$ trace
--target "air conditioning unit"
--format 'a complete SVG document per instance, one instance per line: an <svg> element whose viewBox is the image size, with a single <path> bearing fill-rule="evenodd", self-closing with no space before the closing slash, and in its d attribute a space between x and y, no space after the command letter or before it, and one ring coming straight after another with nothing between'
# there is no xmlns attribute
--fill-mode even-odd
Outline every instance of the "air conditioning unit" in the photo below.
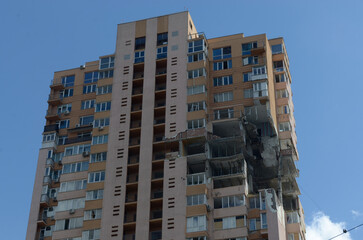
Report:
<svg viewBox="0 0 363 240"><path fill-rule="evenodd" d="M82 125L79 124L76 124L75 127L78 128Z"/></svg>
<svg viewBox="0 0 363 240"><path fill-rule="evenodd" d="M100 126L99 129L99 131L102 131L104 128L104 126Z"/></svg>
<svg viewBox="0 0 363 240"><path fill-rule="evenodd" d="M89 151L85 151L81 154L83 154L83 157L87 157L91 154L90 153Z"/></svg>
<svg viewBox="0 0 363 240"><path fill-rule="evenodd" d="M70 209L69 212L70 214L74 214L75 213L75 209Z"/></svg>
<svg viewBox="0 0 363 240"><path fill-rule="evenodd" d="M67 110L63 113L66 115L67 115L71 112L68 110Z"/></svg>

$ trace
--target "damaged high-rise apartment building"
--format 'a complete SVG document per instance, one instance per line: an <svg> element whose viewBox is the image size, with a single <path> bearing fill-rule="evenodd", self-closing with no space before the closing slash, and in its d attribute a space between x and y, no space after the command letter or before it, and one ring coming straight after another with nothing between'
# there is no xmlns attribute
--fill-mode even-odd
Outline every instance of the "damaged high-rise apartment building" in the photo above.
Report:
<svg viewBox="0 0 363 240"><path fill-rule="evenodd" d="M304 213L299 198L300 193L296 180L299 173L295 165L298 160L288 55L282 38L267 39L266 34L247 36L240 34L207 39L205 34L198 32L188 12L174 14L118 25L116 52L74 69L55 72L50 88L42 145L39 156L27 232L27 240L79 240L83 239L152 240L224 240L279 239L296 240L305 239Z"/></svg>

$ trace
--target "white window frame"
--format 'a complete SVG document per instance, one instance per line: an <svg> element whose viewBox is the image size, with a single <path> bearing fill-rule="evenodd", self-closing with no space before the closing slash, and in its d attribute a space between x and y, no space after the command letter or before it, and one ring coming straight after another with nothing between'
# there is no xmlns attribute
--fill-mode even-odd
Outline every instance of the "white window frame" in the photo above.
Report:
<svg viewBox="0 0 363 240"><path fill-rule="evenodd" d="M189 206L202 205L207 203L207 198L205 194L196 194L198 195L193 195L187 196L187 206Z"/></svg>
<svg viewBox="0 0 363 240"><path fill-rule="evenodd" d="M81 179L83 180L70 181L66 182L62 182L60 185L59 192L67 192L81 190L86 189L87 185L87 179Z"/></svg>
<svg viewBox="0 0 363 240"><path fill-rule="evenodd" d="M92 138L92 145L102 144L106 144L108 141L108 134L104 134L106 135L102 135L94 136Z"/></svg>
<svg viewBox="0 0 363 240"><path fill-rule="evenodd" d="M233 79L232 75L228 75L230 76L225 76L213 78L213 86L215 87L229 85L233 84Z"/></svg>
<svg viewBox="0 0 363 240"><path fill-rule="evenodd" d="M62 114L67 112L71 112L72 104L70 103L71 104L66 104L59 106L58 105L57 112L58 114Z"/></svg>
<svg viewBox="0 0 363 240"><path fill-rule="evenodd" d="M91 100L86 100L81 102L81 110L89 109L94 108L94 106L95 100L93 99Z"/></svg>
<svg viewBox="0 0 363 240"><path fill-rule="evenodd" d="M207 48L206 47L204 39L200 39L195 41L190 41L188 44L188 53L194 53L198 52L203 51ZM198 43L199 44L199 42L203 43L200 45L196 45L195 44L197 41Z"/></svg>
<svg viewBox="0 0 363 240"><path fill-rule="evenodd" d="M134 58L134 63L143 63L145 59L145 51L143 50L139 51L135 51ZM137 61L140 60L142 61Z"/></svg>
<svg viewBox="0 0 363 240"><path fill-rule="evenodd" d="M111 102L109 101L105 102L96 103L95 110L95 112L100 112L109 111L111 108Z"/></svg>
<svg viewBox="0 0 363 240"><path fill-rule="evenodd" d="M198 68L200 69L196 69L188 71L188 79L192 79L206 76L206 72L205 68Z"/></svg>
<svg viewBox="0 0 363 240"><path fill-rule="evenodd" d="M256 82L258 83L253 83L253 97L255 98L268 96L268 86L267 82Z"/></svg>
<svg viewBox="0 0 363 240"><path fill-rule="evenodd" d="M188 129L194 129L201 128L205 127L205 119L196 119L192 120L189 120L188 123Z"/></svg>
<svg viewBox="0 0 363 240"><path fill-rule="evenodd" d="M86 194L86 201L96 200L103 199L103 194L104 190L102 189L96 189L98 190L87 191Z"/></svg>
<svg viewBox="0 0 363 240"><path fill-rule="evenodd" d="M214 62L213 65L213 71L217 71L222 70L231 69L232 67L232 60L227 60L225 61Z"/></svg>
<svg viewBox="0 0 363 240"><path fill-rule="evenodd" d="M64 164L62 168L62 174L74 173L77 172L86 171L88 170L89 162L87 161L82 161L84 162L80 162L74 163ZM69 166L69 171L65 172L65 168L67 167L68 168Z"/></svg>
<svg viewBox="0 0 363 240"><path fill-rule="evenodd" d="M193 95L202 93L206 92L206 88L205 85L197 85L189 87L187 89L187 94L189 95Z"/></svg>
<svg viewBox="0 0 363 240"><path fill-rule="evenodd" d="M255 64L258 64L258 56L250 56L248 57L243 57L242 60L243 66Z"/></svg>
<svg viewBox="0 0 363 240"><path fill-rule="evenodd" d="M92 172L88 173L88 183L103 182L105 178L105 171L100 171L98 172Z"/></svg>
<svg viewBox="0 0 363 240"><path fill-rule="evenodd" d="M106 86L101 86L96 88L96 95L101 95L105 94L112 93L112 85L104 85Z"/></svg>
<svg viewBox="0 0 363 240"><path fill-rule="evenodd" d="M90 84L92 85L87 85L83 87L83 94L87 94L96 92L97 86L96 84Z"/></svg>
<svg viewBox="0 0 363 240"><path fill-rule="evenodd" d="M203 173L199 173L187 175L187 184L188 186L204 184L206 183L206 176L204 171Z"/></svg>
<svg viewBox="0 0 363 240"><path fill-rule="evenodd" d="M104 69L113 68L114 66L114 61L115 57L113 56L109 56L111 57L105 57L100 59L99 64L99 69ZM104 60L107 60L107 62L104 61L102 64L103 59Z"/></svg>
<svg viewBox="0 0 363 240"><path fill-rule="evenodd" d="M84 144L82 145L77 145L69 147L66 147L64 151L64 156L69 156L81 154L84 152L90 152L90 149L91 145L89 144Z"/></svg>
<svg viewBox="0 0 363 240"><path fill-rule="evenodd" d="M91 154L90 161L90 163L93 163L106 161L107 157L107 152L98 152L100 153L95 153Z"/></svg>
<svg viewBox="0 0 363 240"><path fill-rule="evenodd" d="M96 209L86 210L84 212L84 218L85 222L87 220L92 220L101 219L102 215L102 208L98 208L100 209Z"/></svg>
<svg viewBox="0 0 363 240"><path fill-rule="evenodd" d="M214 94L214 102L217 103L229 101L232 101L233 99L233 91L228 91L230 92L226 92L218 93Z"/></svg>
<svg viewBox="0 0 363 240"><path fill-rule="evenodd" d="M55 133L52 133L48 134L44 134L43 137L43 141L41 142L52 142L56 140L56 138L57 134Z"/></svg>
<svg viewBox="0 0 363 240"><path fill-rule="evenodd" d="M292 130L290 122L283 122L279 123L279 132L291 131Z"/></svg>
<svg viewBox="0 0 363 240"><path fill-rule="evenodd" d="M94 125L93 123L94 128L101 127L109 126L110 119L108 118L103 118L99 119L95 119L94 121Z"/></svg>
<svg viewBox="0 0 363 240"><path fill-rule="evenodd" d="M55 209L55 212L59 212L66 211L73 209L73 210L78 209L84 208L85 206L85 198L73 198L75 199L71 199L60 201L58 201L58 205ZM82 219L83 221L83 218Z"/></svg>
<svg viewBox="0 0 363 240"><path fill-rule="evenodd" d="M101 238L100 239L100 234L101 230L99 229L90 229L92 230L83 231L82 234L82 239L80 240L100 240Z"/></svg>
<svg viewBox="0 0 363 240"><path fill-rule="evenodd" d="M59 94L61 99L63 98L72 97L73 95L73 88L68 88L70 89L65 89L60 91Z"/></svg>
<svg viewBox="0 0 363 240"><path fill-rule="evenodd" d="M80 228L84 227L83 226L83 217L78 217L80 218L72 218L66 219L56 220L55 227L55 231L68 230ZM68 225L66 228L66 224Z"/></svg>
<svg viewBox="0 0 363 240"><path fill-rule="evenodd" d="M187 233L191 232L195 232L204 231L207 229L207 222L205 214L200 216L196 216L190 217L187 218Z"/></svg>
<svg viewBox="0 0 363 240"><path fill-rule="evenodd" d="M188 111L188 112L192 112L197 111L204 110L206 109L206 105L205 101L199 101L201 102L197 102L189 103L187 107Z"/></svg>

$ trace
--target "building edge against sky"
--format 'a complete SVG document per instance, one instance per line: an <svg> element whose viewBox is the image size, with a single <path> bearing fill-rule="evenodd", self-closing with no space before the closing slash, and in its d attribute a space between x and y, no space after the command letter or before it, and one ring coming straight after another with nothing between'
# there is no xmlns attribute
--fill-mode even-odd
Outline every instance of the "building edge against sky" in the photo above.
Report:
<svg viewBox="0 0 363 240"><path fill-rule="evenodd" d="M282 38L267 39L266 34L247 36L239 34L209 39L197 30L187 11L118 25L115 54L100 57L98 61L89 62L78 68L56 72L51 83L42 144L39 155L26 239L71 239L75 240L86 239L189 239L194 240L217 239L286 239L290 240L305 239L304 213L299 198L300 193L296 180L299 174L295 164L298 158L288 57Z"/></svg>

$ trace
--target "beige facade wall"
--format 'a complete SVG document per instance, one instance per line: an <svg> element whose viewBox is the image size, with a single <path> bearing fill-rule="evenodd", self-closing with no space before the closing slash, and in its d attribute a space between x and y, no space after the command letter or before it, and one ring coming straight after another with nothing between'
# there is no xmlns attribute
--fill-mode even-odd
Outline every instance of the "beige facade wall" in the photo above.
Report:
<svg viewBox="0 0 363 240"><path fill-rule="evenodd" d="M109 140L107 148L107 156L105 178L105 182L101 227L101 239L110 239L112 235L119 239L122 238L124 214L124 207L125 198L128 151L128 138L130 122L131 97L132 81L132 71L131 69L129 74L123 74L124 67L128 67L132 69L133 57L134 46L132 41L131 45L126 46L126 41L133 40L133 36L135 36L135 23L130 23L118 25L115 58L113 89L113 93L118 93L112 95L110 118L110 124L109 128L114 130L109 132ZM122 131L125 135L124 140L119 140L119 135ZM125 60L124 55L130 55L130 60ZM121 101L126 101L126 106L121 107ZM125 115L125 119L123 123L120 122L123 114ZM116 191L121 189L120 195ZM127 87L123 89L124 83ZM121 174L115 173L120 171Z"/></svg>

